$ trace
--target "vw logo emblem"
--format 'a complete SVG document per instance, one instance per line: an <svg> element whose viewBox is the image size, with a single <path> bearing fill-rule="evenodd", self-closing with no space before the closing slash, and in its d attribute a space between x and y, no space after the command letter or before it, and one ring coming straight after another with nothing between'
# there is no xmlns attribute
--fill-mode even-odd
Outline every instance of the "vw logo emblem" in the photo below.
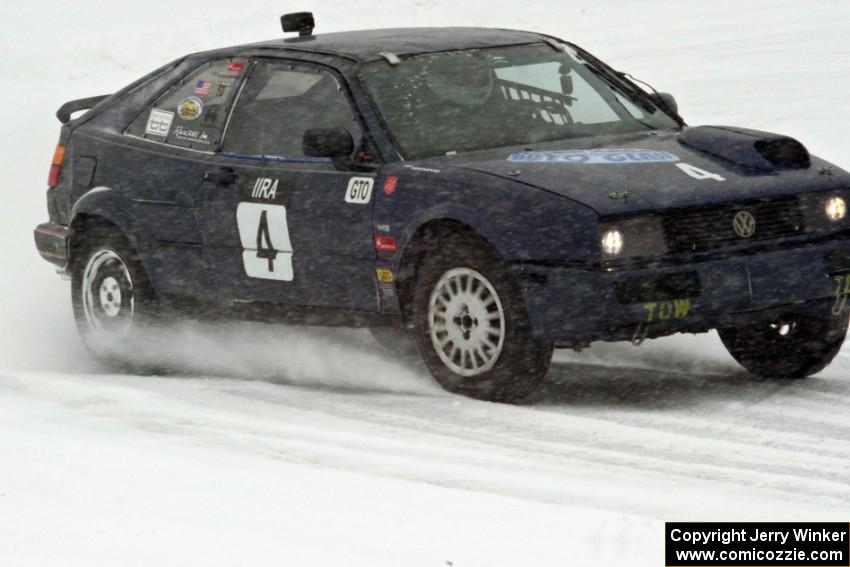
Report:
<svg viewBox="0 0 850 567"><path fill-rule="evenodd" d="M732 224L735 233L742 238L749 238L755 233L756 223L754 216L749 211L740 211L735 214Z"/></svg>

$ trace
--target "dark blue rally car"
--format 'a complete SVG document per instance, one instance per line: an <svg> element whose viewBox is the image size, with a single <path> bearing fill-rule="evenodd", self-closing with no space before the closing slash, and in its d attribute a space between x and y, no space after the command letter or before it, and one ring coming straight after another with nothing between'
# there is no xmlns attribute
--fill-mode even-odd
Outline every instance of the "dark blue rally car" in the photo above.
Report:
<svg viewBox="0 0 850 567"><path fill-rule="evenodd" d="M812 155L790 137L732 127L686 127L672 97L617 71L575 45L538 33L478 28L394 29L313 35L312 14L284 15L283 28L299 36L183 56L111 95L66 103L57 114L63 125L50 172L47 199L50 221L34 229L39 253L71 276L73 308L84 342L97 357L114 361L120 348L176 311L316 324L367 326L388 346L412 338L433 376L448 390L488 400L520 401L542 381L555 347L580 348L596 340L632 340L716 329L732 356L752 373L779 378L798 378L823 370L841 347L849 323L844 301L850 292L850 174Z"/></svg>

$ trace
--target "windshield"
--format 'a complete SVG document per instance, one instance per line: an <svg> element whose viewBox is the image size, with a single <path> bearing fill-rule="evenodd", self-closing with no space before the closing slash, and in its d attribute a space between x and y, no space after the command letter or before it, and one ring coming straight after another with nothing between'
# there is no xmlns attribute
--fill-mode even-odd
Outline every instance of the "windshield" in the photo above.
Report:
<svg viewBox="0 0 850 567"><path fill-rule="evenodd" d="M419 56L403 60L399 65L391 66L382 61L366 65L360 76L404 157L414 159L498 147L528 144L586 136L678 127L677 123L642 96L635 94L631 86L594 68L570 50L560 53L546 43L521 46L460 51Z"/></svg>

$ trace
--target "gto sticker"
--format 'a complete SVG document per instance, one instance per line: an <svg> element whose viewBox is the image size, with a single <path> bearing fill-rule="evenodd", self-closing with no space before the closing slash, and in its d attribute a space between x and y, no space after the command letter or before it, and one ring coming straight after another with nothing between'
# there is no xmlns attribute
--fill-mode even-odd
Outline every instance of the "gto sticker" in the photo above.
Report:
<svg viewBox="0 0 850 567"><path fill-rule="evenodd" d="M150 112L144 133L159 136L166 137L170 130L173 121L174 113L169 111L162 110L154 108Z"/></svg>
<svg viewBox="0 0 850 567"><path fill-rule="evenodd" d="M192 97L187 97L180 101L177 108L178 115L183 119L188 121L193 120L201 116L204 108L204 104L200 98L194 96Z"/></svg>
<svg viewBox="0 0 850 567"><path fill-rule="evenodd" d="M522 152L509 155L508 161L532 163L539 162L573 163L578 164L607 164L642 163L675 162L679 160L677 156L668 152L642 149L593 149L591 150L539 151L531 152Z"/></svg>
<svg viewBox="0 0 850 567"><path fill-rule="evenodd" d="M646 311L646 322L668 320L672 318L677 319L683 319L687 317L690 309L690 300L686 298L684 299L677 299L666 301L652 302L644 303L643 306Z"/></svg>
<svg viewBox="0 0 850 567"><path fill-rule="evenodd" d="M357 204L367 204L370 200L374 181L372 178L364 177L354 177L349 180L345 196L345 202Z"/></svg>

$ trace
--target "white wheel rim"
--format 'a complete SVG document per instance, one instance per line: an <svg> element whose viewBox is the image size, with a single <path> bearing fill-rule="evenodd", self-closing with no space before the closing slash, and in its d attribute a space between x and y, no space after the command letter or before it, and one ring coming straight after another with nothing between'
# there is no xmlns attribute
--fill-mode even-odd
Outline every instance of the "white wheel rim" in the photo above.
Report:
<svg viewBox="0 0 850 567"><path fill-rule="evenodd" d="M81 283L82 307L90 332L97 336L106 337L123 334L131 325L135 308L132 278L122 258L112 249L102 249L92 254L84 270ZM122 292L121 279L126 286Z"/></svg>
<svg viewBox="0 0 850 567"><path fill-rule="evenodd" d="M435 285L430 297L428 315L429 333L433 348L444 365L456 374L466 377L479 375L488 371L496 364L503 349L506 328L504 312L500 299L495 289L482 274L469 268L456 268L446 272Z"/></svg>
<svg viewBox="0 0 850 567"><path fill-rule="evenodd" d="M115 317L119 314L121 307L121 301L122 297L119 284L117 280L111 276L104 279L101 284L99 292L100 305L105 314L109 317Z"/></svg>

